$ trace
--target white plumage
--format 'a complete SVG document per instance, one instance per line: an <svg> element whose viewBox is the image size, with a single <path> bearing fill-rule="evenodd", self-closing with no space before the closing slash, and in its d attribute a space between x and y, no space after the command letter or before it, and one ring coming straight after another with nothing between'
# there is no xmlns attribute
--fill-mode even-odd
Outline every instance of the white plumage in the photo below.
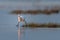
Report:
<svg viewBox="0 0 60 40"><path fill-rule="evenodd" d="M21 18L23 17L18 15L18 22L24 22L26 20L23 18Z"/></svg>

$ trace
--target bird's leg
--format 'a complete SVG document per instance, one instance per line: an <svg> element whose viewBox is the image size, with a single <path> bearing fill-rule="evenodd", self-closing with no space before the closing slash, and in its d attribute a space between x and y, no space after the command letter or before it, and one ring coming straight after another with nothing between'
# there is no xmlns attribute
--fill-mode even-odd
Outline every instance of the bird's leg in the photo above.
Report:
<svg viewBox="0 0 60 40"><path fill-rule="evenodd" d="M19 21L18 24L16 25L18 28L19 24Z"/></svg>

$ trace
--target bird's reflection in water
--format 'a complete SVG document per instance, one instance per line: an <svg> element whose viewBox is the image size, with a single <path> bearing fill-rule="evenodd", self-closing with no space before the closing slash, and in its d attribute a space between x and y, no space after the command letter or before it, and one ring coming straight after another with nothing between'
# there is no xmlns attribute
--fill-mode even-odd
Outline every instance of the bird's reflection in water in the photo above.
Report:
<svg viewBox="0 0 60 40"><path fill-rule="evenodd" d="M18 26L18 40L20 40L20 26Z"/></svg>
<svg viewBox="0 0 60 40"><path fill-rule="evenodd" d="M25 28L20 26L23 24L21 23L17 25L16 24L18 35L18 40L20 40L23 35L25 36Z"/></svg>

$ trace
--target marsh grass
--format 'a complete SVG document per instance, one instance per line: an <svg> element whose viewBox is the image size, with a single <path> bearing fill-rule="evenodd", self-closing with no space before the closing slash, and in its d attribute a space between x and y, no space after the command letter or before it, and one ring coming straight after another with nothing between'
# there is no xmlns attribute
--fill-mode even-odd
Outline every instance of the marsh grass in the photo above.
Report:
<svg viewBox="0 0 60 40"><path fill-rule="evenodd" d="M43 24L31 23L27 23L29 24L22 25L22 27L26 27L35 28L60 28L60 24L49 23L47 24Z"/></svg>

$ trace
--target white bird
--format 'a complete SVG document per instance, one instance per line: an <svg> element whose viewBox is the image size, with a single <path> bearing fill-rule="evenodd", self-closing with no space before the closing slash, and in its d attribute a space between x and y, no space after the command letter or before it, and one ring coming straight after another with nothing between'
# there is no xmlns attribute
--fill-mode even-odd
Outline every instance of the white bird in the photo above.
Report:
<svg viewBox="0 0 60 40"><path fill-rule="evenodd" d="M19 14L18 16L18 24L16 25L18 28L18 40L20 40L21 32L20 34L21 30L20 32L20 27L19 23L21 22L25 22L26 23L25 19L21 16Z"/></svg>
<svg viewBox="0 0 60 40"><path fill-rule="evenodd" d="M15 26L18 26L20 22L24 22L26 25L26 22L24 18L22 16L18 15L18 24Z"/></svg>

